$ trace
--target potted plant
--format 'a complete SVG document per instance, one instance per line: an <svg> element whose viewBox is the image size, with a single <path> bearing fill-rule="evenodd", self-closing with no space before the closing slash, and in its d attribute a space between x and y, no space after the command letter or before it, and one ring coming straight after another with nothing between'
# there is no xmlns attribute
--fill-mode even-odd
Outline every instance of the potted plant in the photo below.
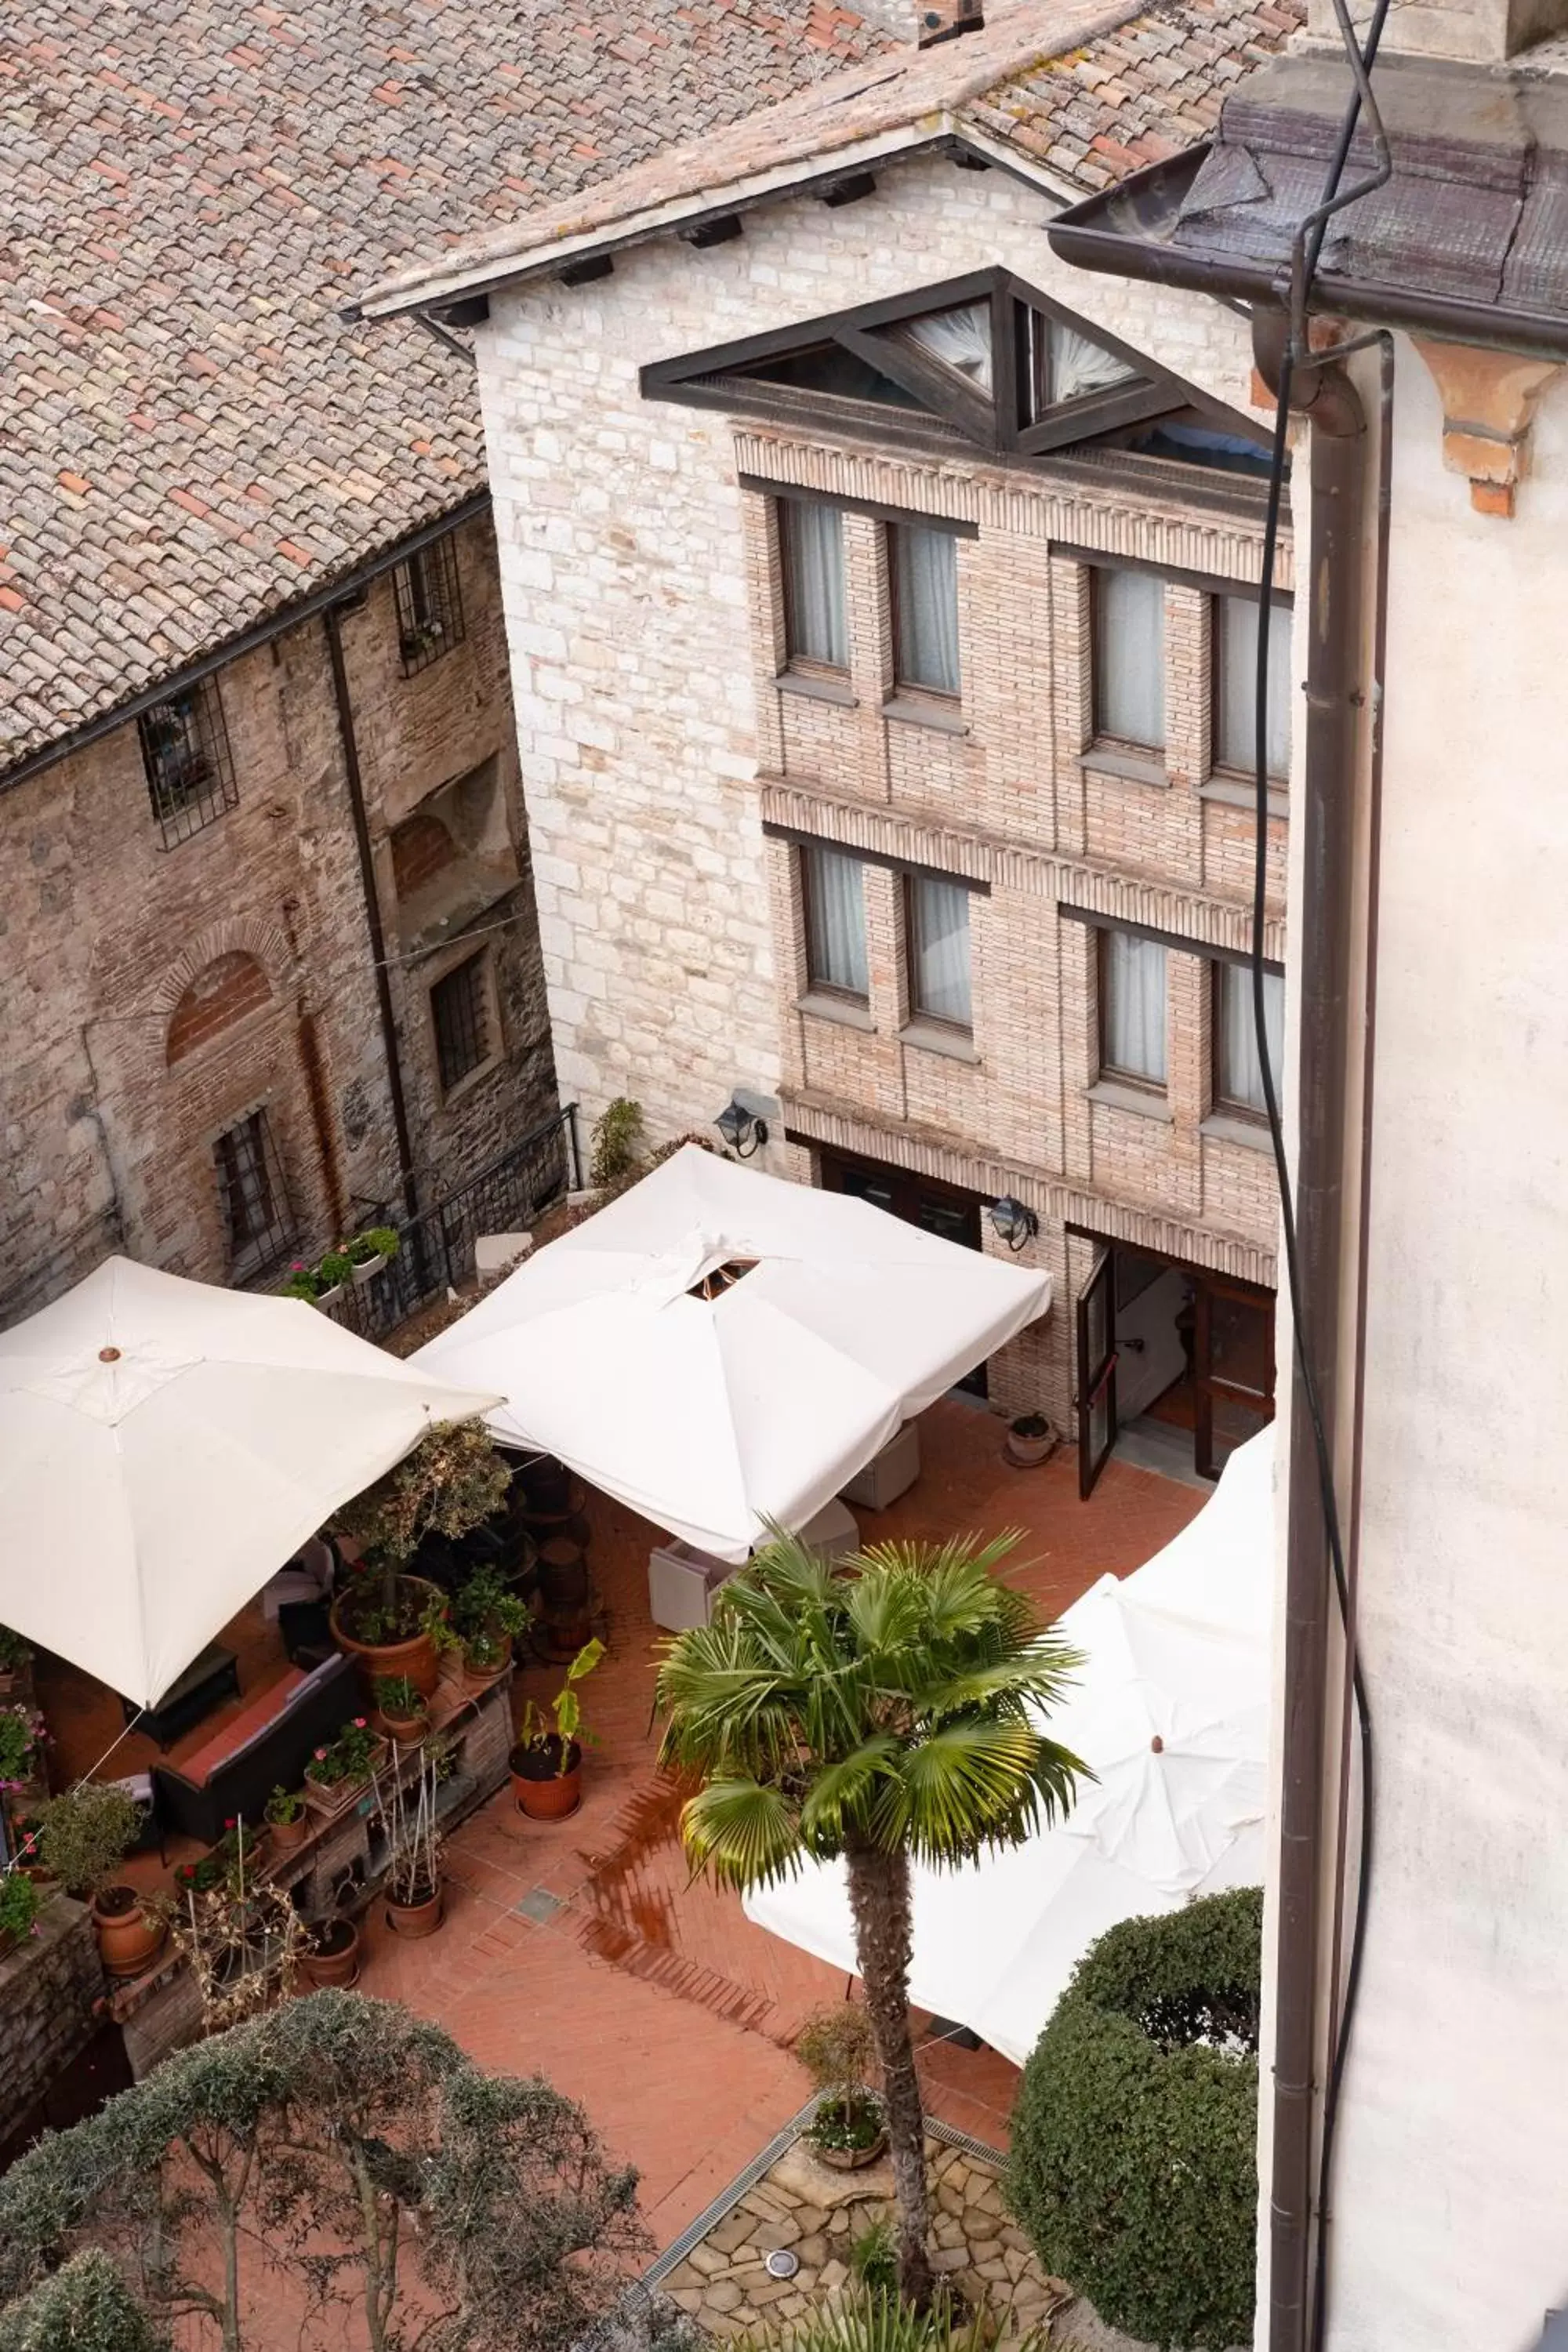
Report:
<svg viewBox="0 0 1568 2352"><path fill-rule="evenodd" d="M482 1687L496 1678L510 1662L513 1640L529 1623L529 1612L494 1568L485 1567L473 1572L454 1596L450 1611L451 1623L463 1649L463 1679L471 1687Z"/></svg>
<svg viewBox="0 0 1568 2352"><path fill-rule="evenodd" d="M0 1958L34 1931L35 1919L42 1899L33 1879L22 1869L13 1869L0 1875Z"/></svg>
<svg viewBox="0 0 1568 2352"><path fill-rule="evenodd" d="M302 1261L295 1261L291 1265L279 1295L315 1304L322 1286L318 1270Z"/></svg>
<svg viewBox="0 0 1568 2352"><path fill-rule="evenodd" d="M519 1736L509 1759L514 1801L519 1810L533 1819L561 1819L575 1811L581 1801L581 1742L584 1736L576 1685L596 1665L605 1651L597 1638L589 1641L568 1665L561 1690L551 1704L555 1729L549 1729L545 1714L531 1699L526 1704L519 1727Z"/></svg>
<svg viewBox="0 0 1568 2352"><path fill-rule="evenodd" d="M316 1989L331 1987L345 1989L356 1983L359 1972L360 1941L357 1927L352 1920L340 1916L322 1923L315 1930L313 1942L300 1954L300 1968L308 1984Z"/></svg>
<svg viewBox="0 0 1568 2352"><path fill-rule="evenodd" d="M414 1746L421 1743L429 1728L428 1701L406 1675L378 1677L375 1684L376 1707L385 1729L398 1746Z"/></svg>
<svg viewBox="0 0 1568 2352"><path fill-rule="evenodd" d="M369 1689L379 1677L406 1676L427 1699L438 1679L437 1636L433 1630L446 1615L445 1597L437 1586L405 1571L424 1536L432 1532L456 1540L494 1515L504 1504L510 1481L508 1467L479 1423L437 1423L407 1457L340 1514L335 1529L358 1549L363 1563L331 1609L332 1633L342 1648L356 1656Z"/></svg>
<svg viewBox="0 0 1568 2352"><path fill-rule="evenodd" d="M142 1828L141 1809L126 1791L111 1784L85 1781L52 1801L43 1813L39 1833L42 1860L69 1895L89 1900L102 1965L110 1978L130 1979L143 1973L163 1946L165 1928L147 1909L134 1886L113 1881L113 1873L136 1842Z"/></svg>
<svg viewBox="0 0 1568 2352"><path fill-rule="evenodd" d="M1011 1420L1004 1444L1005 1456L1009 1463L1019 1467L1037 1466L1047 1460L1056 1448L1057 1435L1048 1419L1038 1413L1027 1413Z"/></svg>
<svg viewBox="0 0 1568 2352"><path fill-rule="evenodd" d="M795 2053L813 2078L819 2095L816 2111L804 2136L816 2157L834 2169L855 2170L869 2164L882 2154L889 2141L882 2102L867 2085L876 2058L871 2021L863 2007L845 2001L815 2011L806 2018L795 2040Z"/></svg>
<svg viewBox="0 0 1568 2352"><path fill-rule="evenodd" d="M371 1779L385 1756L385 1743L370 1729L366 1717L358 1717L342 1729L334 1740L316 1748L304 1774L306 1798L312 1809L329 1818L342 1812Z"/></svg>
<svg viewBox="0 0 1568 2352"><path fill-rule="evenodd" d="M390 1853L384 1895L387 1924L395 1933L407 1937L424 1937L437 1931L444 1918L444 1894L440 1864L442 1849L436 1819L437 1776L433 1766L423 1759L411 1787L395 1780L386 1809Z"/></svg>
<svg viewBox="0 0 1568 2352"><path fill-rule="evenodd" d="M0 1624L0 1698L5 1698L22 1685L34 1654L31 1646L11 1628Z"/></svg>
<svg viewBox="0 0 1568 2352"><path fill-rule="evenodd" d="M401 1239L395 1230L389 1227L373 1227L343 1243L341 1250L351 1264L353 1283L360 1286L373 1278L398 1253Z"/></svg>
<svg viewBox="0 0 1568 2352"><path fill-rule="evenodd" d="M237 1817L226 1822L223 1836L204 1854L178 1867L173 1875L175 1893L191 1892L205 1895L225 1890L242 1895L247 1885L254 1885L265 1852L265 1840L255 1832L247 1833Z"/></svg>
<svg viewBox="0 0 1568 2352"><path fill-rule="evenodd" d="M10 1823L11 1841L17 1867L40 1885L54 1885L54 1875L43 1861L39 1839L41 1814L17 1813Z"/></svg>
<svg viewBox="0 0 1568 2352"><path fill-rule="evenodd" d="M274 1847L280 1853L293 1850L303 1844L310 1831L303 1790L291 1791L277 1784L264 1807L264 1818L268 1827Z"/></svg>
<svg viewBox="0 0 1568 2352"><path fill-rule="evenodd" d="M316 1293L315 1304L322 1308L338 1298L353 1275L353 1265L347 1255L341 1251L329 1251L323 1255L316 1271L319 1286Z"/></svg>
<svg viewBox="0 0 1568 2352"><path fill-rule="evenodd" d="M41 1783L47 1737L44 1717L34 1707L20 1702L0 1706L0 1792L10 1793Z"/></svg>

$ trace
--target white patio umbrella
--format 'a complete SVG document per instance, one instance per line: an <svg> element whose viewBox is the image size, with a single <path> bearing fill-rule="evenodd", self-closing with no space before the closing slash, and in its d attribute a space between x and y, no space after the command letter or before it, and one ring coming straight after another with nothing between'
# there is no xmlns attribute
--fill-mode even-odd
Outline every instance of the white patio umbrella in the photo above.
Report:
<svg viewBox="0 0 1568 2352"><path fill-rule="evenodd" d="M497 1402L391 1357L297 1300L253 1296L187 1280L111 1256L65 1297L0 1336L0 1622L75 1664L139 1705L153 1705L213 1637L338 1507L395 1465L435 1422L469 1417Z"/></svg>
<svg viewBox="0 0 1568 2352"><path fill-rule="evenodd" d="M1124 1580L1106 1575L1062 1616L1062 1631L1087 1656L1075 1689L1049 1718L1049 1731L1098 1772L1064 1823L960 1871L915 1873L911 1996L919 2005L967 2026L1018 2064L1026 2058L1084 1950L1102 1930L1126 1917L1172 1910L1199 1895L1263 1877L1272 1511L1272 1432L1266 1431L1232 1456L1215 1496L1170 1548ZM857 1961L842 1867L813 1866L790 1882L747 1895L744 1907L754 1921L851 1974Z"/></svg>
<svg viewBox="0 0 1568 2352"><path fill-rule="evenodd" d="M766 1176L691 1145L682 1149L616 1201L541 1251L412 1360L444 1377L503 1394L489 1425L500 1438L552 1454L660 1527L725 1560L743 1561L771 1520L799 1528L841 1488L900 1426L1047 1307L1050 1278L935 1237L864 1202Z"/></svg>

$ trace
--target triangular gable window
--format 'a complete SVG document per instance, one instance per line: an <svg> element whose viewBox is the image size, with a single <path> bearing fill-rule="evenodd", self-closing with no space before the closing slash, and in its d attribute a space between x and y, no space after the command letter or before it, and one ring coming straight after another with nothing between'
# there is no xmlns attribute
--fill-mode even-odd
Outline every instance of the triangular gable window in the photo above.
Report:
<svg viewBox="0 0 1568 2352"><path fill-rule="evenodd" d="M643 394L896 441L966 443L1017 460L1077 447L1113 446L1250 472L1268 442L1256 425L1003 269L995 269L642 369ZM1152 441L1147 429L1163 418L1205 425L1204 438L1173 434Z"/></svg>

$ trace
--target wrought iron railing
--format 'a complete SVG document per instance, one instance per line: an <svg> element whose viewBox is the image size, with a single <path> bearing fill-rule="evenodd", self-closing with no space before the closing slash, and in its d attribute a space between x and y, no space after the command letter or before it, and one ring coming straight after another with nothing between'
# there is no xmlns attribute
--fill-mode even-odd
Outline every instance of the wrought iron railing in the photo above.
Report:
<svg viewBox="0 0 1568 2352"><path fill-rule="evenodd" d="M574 1102L417 1217L399 1224L400 1247L396 1255L363 1284L349 1286L322 1311L362 1336L378 1341L449 1289L458 1290L475 1275L475 1242L483 1234L528 1229L535 1216L581 1181Z"/></svg>

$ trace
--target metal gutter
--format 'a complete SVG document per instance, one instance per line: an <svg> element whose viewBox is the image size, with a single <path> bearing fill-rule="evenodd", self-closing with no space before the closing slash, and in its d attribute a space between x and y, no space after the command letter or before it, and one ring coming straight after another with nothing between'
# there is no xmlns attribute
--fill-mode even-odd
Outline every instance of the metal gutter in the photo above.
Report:
<svg viewBox="0 0 1568 2352"><path fill-rule="evenodd" d="M486 513L491 505L489 488L471 494L432 522L401 539L353 572L303 596L202 656L163 674L156 683L36 751L0 773L0 793L14 788L46 768L117 730L144 711L317 615L331 605L351 601L363 587L393 569L420 549Z"/></svg>

